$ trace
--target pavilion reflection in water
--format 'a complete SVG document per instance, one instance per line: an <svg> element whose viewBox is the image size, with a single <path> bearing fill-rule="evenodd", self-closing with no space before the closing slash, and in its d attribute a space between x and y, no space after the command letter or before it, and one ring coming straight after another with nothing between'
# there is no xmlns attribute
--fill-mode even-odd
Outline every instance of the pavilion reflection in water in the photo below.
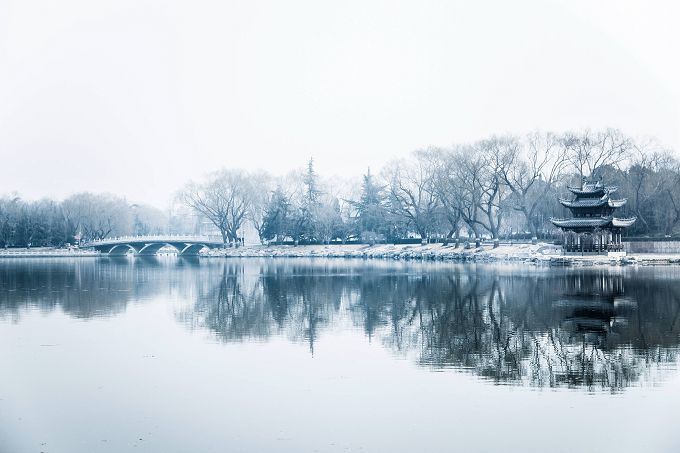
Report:
<svg viewBox="0 0 680 453"><path fill-rule="evenodd" d="M619 338L624 333L631 314L637 307L637 301L624 293L624 280L622 275L608 275L603 273L591 274L579 274L577 278L568 280L572 284L567 293L560 299L555 302L554 306L560 312L563 319L560 327L576 336L583 336L583 340L590 343L596 343L605 348L612 341L612 337Z"/></svg>
<svg viewBox="0 0 680 453"><path fill-rule="evenodd" d="M608 387L614 389L626 387L639 378L646 367L644 363L648 360L647 350L640 350L633 347L635 333L627 329L632 318L636 317L637 301L633 296L625 294L623 275L600 271L575 273L565 277L563 289L564 293L553 302L553 308L557 313L560 320L559 325L553 328L556 340L553 344L553 355L545 361L550 374L551 383L562 383L572 386L579 385ZM671 354L669 361L675 360L675 355Z"/></svg>

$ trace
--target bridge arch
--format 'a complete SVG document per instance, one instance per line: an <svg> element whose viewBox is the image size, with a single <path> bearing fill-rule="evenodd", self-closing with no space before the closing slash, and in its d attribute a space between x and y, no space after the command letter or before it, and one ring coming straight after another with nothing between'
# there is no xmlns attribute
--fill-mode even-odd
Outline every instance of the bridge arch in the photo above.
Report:
<svg viewBox="0 0 680 453"><path fill-rule="evenodd" d="M167 246L170 246L177 249L174 245L168 243L160 242L154 243L148 243L142 246L137 253L139 255L153 255L157 254L160 249Z"/></svg>
<svg viewBox="0 0 680 453"><path fill-rule="evenodd" d="M183 244L185 245L184 249L178 250L180 256L189 256L198 255L201 250L205 248L211 248L204 244L196 243L194 244Z"/></svg>
<svg viewBox="0 0 680 453"><path fill-rule="evenodd" d="M135 252L136 255L137 251L132 245L128 244L117 244L113 246L108 250L108 254L114 256L118 256L125 255L131 250L134 254Z"/></svg>
<svg viewBox="0 0 680 453"><path fill-rule="evenodd" d="M168 246L174 248L177 252L179 256L183 256L198 255L201 250L205 248L210 248L208 245L200 243L168 242L155 242L153 243L149 243L142 246L137 253L139 255L155 255L164 247Z"/></svg>

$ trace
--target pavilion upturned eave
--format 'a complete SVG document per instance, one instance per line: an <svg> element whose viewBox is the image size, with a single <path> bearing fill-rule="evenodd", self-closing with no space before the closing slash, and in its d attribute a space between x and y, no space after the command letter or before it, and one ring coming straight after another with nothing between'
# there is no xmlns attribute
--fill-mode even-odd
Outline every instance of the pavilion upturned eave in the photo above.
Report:
<svg viewBox="0 0 680 453"><path fill-rule="evenodd" d="M551 218L550 220L553 225L563 229L578 232L584 232L591 231L596 228L601 230L621 228L625 228L630 226L636 221L636 217L627 218L605 217L581 217L579 218L571 218L567 219Z"/></svg>

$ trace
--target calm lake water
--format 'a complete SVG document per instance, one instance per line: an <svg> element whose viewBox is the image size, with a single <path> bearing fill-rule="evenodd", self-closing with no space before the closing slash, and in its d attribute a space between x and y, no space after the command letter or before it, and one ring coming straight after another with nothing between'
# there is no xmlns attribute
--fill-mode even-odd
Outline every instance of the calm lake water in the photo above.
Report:
<svg viewBox="0 0 680 453"><path fill-rule="evenodd" d="M357 451L361 452L472 451L646 451L680 452L680 267L610 268L539 268L517 266L290 259L195 260L168 257L151 259L0 260L0 453L42 452L118 452Z"/></svg>

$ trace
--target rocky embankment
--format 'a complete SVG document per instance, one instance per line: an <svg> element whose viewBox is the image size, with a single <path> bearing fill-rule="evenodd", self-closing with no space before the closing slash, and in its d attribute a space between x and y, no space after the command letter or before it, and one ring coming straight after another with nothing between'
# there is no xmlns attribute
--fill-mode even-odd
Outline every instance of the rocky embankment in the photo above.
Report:
<svg viewBox="0 0 680 453"><path fill-rule="evenodd" d="M540 243L535 245L527 244L501 245L495 249L490 245L484 245L478 248L465 249L461 246L436 244L420 245L344 245L312 246L249 246L210 251L206 256L213 257L257 257L278 258L304 257L400 260L465 262L520 262L543 265L576 266L580 265L669 264L680 264L680 255L633 255L612 257L604 255L570 256L563 255L560 247L550 244Z"/></svg>

